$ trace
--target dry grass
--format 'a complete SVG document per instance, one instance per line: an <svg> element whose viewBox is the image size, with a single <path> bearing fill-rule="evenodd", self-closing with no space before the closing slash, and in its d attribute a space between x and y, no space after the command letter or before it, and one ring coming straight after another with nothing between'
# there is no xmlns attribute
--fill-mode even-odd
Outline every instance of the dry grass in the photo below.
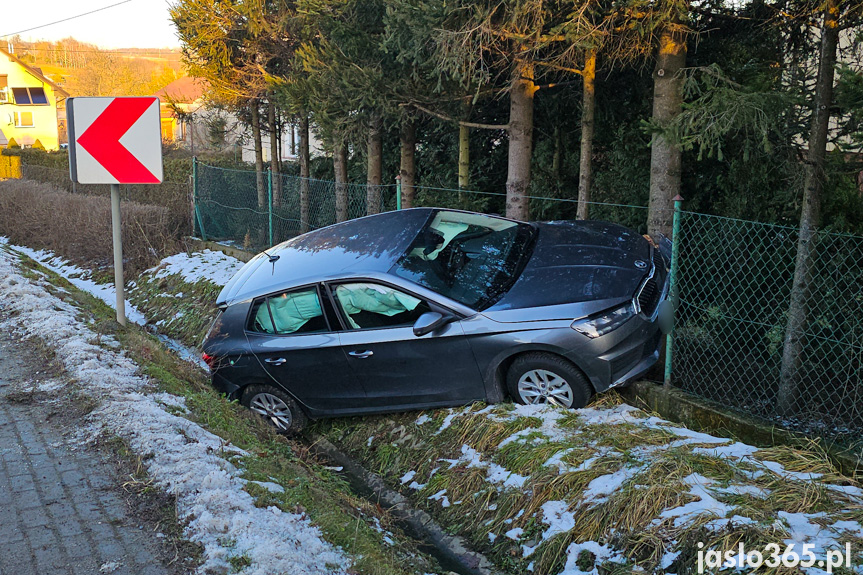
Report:
<svg viewBox="0 0 863 575"><path fill-rule="evenodd" d="M0 234L9 238L11 242L35 248L47 249L73 262L98 267L110 265L113 259L110 198L68 193L47 185L25 180L0 180ZM123 251L128 271L131 275L159 262L160 257L177 252L182 224L167 208L124 201L122 208Z"/></svg>
<svg viewBox="0 0 863 575"><path fill-rule="evenodd" d="M337 425L340 435L361 452L363 461L380 467L390 479L414 469L418 483L429 483L422 491L404 490L420 505L430 510L451 532L462 533L506 572L521 573L533 562L535 574L553 574L562 571L570 544L593 541L612 546L625 555L626 565L598 564L588 552L579 557L580 569L610 575L632 573L635 567L655 573L667 552L676 551L681 554L666 572L689 573L696 560L699 541L714 550L731 550L742 541L747 549L763 549L766 545L789 537L777 512L804 513L827 512L826 523L841 519L863 521L863 508L826 485L830 483L857 484L839 475L823 452L813 447L760 449L752 460L737 461L695 452L696 443L668 446L681 437L671 431L632 422L612 424L590 424L577 412L565 413L557 421L557 427L566 431L566 437L548 437L535 418L516 417L509 406L498 406L481 414L482 404L460 411L445 410L429 413L432 419L424 425L414 426L415 416L354 419L350 425ZM732 523L724 527L707 526L716 517L708 513L690 518L676 526L674 519L661 517L665 510L678 508L698 499L685 479L695 473L708 479L712 496L735 509L733 513L755 520L755 524ZM484 458L528 479L522 489L504 489L487 481L487 471L458 464L451 469L441 458L458 459L463 443L481 452ZM542 540L547 527L541 506L550 501L567 501L576 525L570 531ZM585 501L584 492L591 482L625 467L639 469L604 500ZM812 482L771 473L759 460L778 462L789 472L822 474L823 481ZM553 456L564 452L560 461L573 468L593 458L587 469L564 471L544 464ZM764 495L722 491L731 486L759 487ZM444 489L452 505L446 508L427 497ZM524 530L516 542L503 535L514 527ZM376 446L367 449L363 444L370 433L375 435ZM448 429L437 433L446 417L455 414ZM501 441L522 430L521 437L500 447ZM781 575L791 572L781 567L760 572ZM613 397L596 404L614 407L620 403ZM524 558L522 546L536 547L532 555ZM441 469L429 478L434 466ZM489 532L498 537L490 542Z"/></svg>

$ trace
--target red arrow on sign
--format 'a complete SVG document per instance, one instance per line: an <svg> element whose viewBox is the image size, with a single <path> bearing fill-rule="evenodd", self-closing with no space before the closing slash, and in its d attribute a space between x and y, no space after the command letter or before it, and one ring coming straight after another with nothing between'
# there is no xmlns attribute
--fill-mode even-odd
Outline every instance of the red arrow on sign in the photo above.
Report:
<svg viewBox="0 0 863 575"><path fill-rule="evenodd" d="M120 183L159 183L158 179L131 153L119 141L154 102L154 98L115 98L77 140L78 144L88 152Z"/></svg>

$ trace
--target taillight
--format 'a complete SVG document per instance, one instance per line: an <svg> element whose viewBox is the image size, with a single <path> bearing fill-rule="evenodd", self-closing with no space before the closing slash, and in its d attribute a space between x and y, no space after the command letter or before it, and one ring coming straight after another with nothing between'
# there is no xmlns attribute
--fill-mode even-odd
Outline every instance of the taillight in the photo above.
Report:
<svg viewBox="0 0 863 575"><path fill-rule="evenodd" d="M207 364L210 369L213 369L215 365L216 361L216 357L210 355L205 352L201 356L203 361Z"/></svg>

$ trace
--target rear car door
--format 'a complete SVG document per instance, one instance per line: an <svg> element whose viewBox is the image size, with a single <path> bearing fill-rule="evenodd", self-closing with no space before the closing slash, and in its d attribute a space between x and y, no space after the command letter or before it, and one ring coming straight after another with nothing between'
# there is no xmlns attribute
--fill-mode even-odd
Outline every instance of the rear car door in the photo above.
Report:
<svg viewBox="0 0 863 575"><path fill-rule="evenodd" d="M365 391L349 365L342 349L339 333L330 328L330 322L335 320L332 311L325 313L318 287L309 286L256 299L253 303L246 332L250 347L265 372L308 408L312 415L322 415L354 408L365 401Z"/></svg>
<svg viewBox="0 0 863 575"><path fill-rule="evenodd" d="M365 388L368 406L375 408L422 407L436 405L450 405L485 399L483 382L474 356L458 320L453 321L433 333L418 337L413 333L413 325L423 313L431 311L450 313L425 300L382 283L366 281L337 283L329 288L346 329L341 334L341 342L349 364Z"/></svg>

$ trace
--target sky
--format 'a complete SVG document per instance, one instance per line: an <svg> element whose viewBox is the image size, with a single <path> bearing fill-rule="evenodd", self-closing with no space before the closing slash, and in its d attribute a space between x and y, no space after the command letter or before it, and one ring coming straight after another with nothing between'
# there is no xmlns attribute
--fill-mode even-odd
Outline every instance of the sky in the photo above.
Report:
<svg viewBox="0 0 863 575"><path fill-rule="evenodd" d="M125 3L91 14L60 23L21 33L24 40L57 40L71 36L80 41L95 44L103 48L157 48L176 47L180 45L169 17L169 0L131 0ZM109 6L123 0L38 0L38 10L18 9L6 12L0 20L0 38L25 30Z"/></svg>

